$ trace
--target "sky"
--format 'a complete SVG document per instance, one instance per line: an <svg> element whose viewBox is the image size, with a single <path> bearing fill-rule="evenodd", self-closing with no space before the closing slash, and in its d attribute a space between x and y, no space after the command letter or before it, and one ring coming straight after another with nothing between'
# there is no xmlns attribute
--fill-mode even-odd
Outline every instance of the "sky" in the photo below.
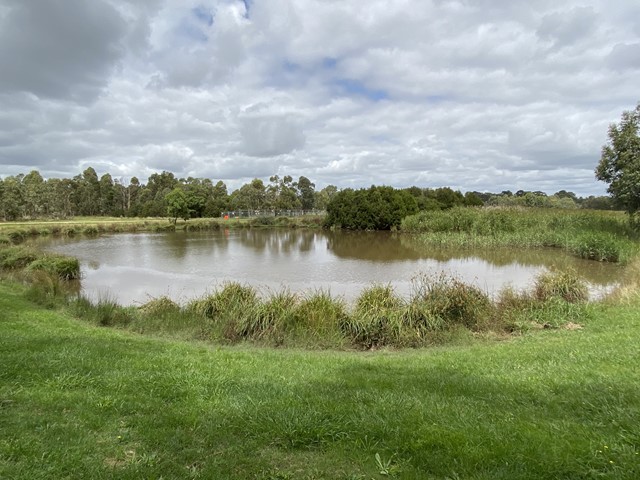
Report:
<svg viewBox="0 0 640 480"><path fill-rule="evenodd" d="M39 170L45 178L75 176L90 166L126 183L133 175L144 181L150 174L167 170L180 177L210 178L236 188L255 177L267 180L272 175L307 176L319 189L331 183L341 188L377 185L433 187L449 186L464 191L540 190L551 194L563 188L582 196L606 194L606 185L595 180L594 173L609 126L640 101L640 1L634 0L370 0L366 2L319 0L0 0L0 177Z"/></svg>

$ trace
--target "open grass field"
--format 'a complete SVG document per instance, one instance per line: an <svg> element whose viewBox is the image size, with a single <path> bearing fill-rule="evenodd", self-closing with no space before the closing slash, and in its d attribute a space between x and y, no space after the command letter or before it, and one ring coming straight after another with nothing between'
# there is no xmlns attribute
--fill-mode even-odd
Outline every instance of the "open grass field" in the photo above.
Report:
<svg viewBox="0 0 640 480"><path fill-rule="evenodd" d="M221 347L137 335L126 331L96 327L55 310L47 310L27 301L23 286L3 280L0 285L0 479L105 478L318 479L640 479L640 299L633 293L623 302L596 304L581 329L543 329L501 342L479 342L466 346L396 351L352 352L264 349L247 346Z"/></svg>

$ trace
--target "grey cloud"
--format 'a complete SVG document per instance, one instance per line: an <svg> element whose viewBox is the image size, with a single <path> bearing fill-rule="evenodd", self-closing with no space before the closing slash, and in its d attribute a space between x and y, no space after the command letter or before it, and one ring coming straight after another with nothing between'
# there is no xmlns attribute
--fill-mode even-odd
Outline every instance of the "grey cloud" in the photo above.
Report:
<svg viewBox="0 0 640 480"><path fill-rule="evenodd" d="M104 1L96 0L89 2L82 0L42 0L38 1L9 1L9 9L0 26L0 62L3 72L0 78L0 89L7 91L28 91L40 97L63 98L82 100L94 98L105 84L117 61L122 57L124 50L121 40L126 30L126 24L117 11Z"/></svg>
<svg viewBox="0 0 640 480"><path fill-rule="evenodd" d="M544 16L536 33L543 39L552 41L555 47L561 47L571 45L579 41L592 35L597 26L597 15L592 7L577 7L568 11L560 12L555 12Z"/></svg>
<svg viewBox="0 0 640 480"><path fill-rule="evenodd" d="M614 46L607 59L610 66L616 70L640 69L640 42L635 43L630 43L618 44Z"/></svg>
<svg viewBox="0 0 640 480"><path fill-rule="evenodd" d="M256 157L271 157L289 153L304 147L306 140L301 124L295 117L285 114L253 112L244 113L239 119L239 125L241 130L242 146L243 153Z"/></svg>

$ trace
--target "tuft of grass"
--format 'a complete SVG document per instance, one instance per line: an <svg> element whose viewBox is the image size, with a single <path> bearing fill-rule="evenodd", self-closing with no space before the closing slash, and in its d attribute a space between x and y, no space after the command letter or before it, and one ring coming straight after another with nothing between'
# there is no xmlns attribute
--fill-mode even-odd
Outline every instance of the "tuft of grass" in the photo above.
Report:
<svg viewBox="0 0 640 480"><path fill-rule="evenodd" d="M543 302L553 298L558 298L569 303L587 302L589 296L587 286L574 270L565 270L563 271L556 271L544 272L537 276L534 285L534 294L536 299Z"/></svg>
<svg viewBox="0 0 640 480"><path fill-rule="evenodd" d="M26 298L33 302L48 308L53 308L61 306L66 302L67 295L70 293L69 283L63 281L59 275L40 270L33 270L28 276L29 285L25 293Z"/></svg>
<svg viewBox="0 0 640 480"><path fill-rule="evenodd" d="M298 302L298 296L287 290L284 290L272 295L264 301L258 303L255 309L254 315L248 318L245 329L243 331L243 336L255 339L268 338L278 345L282 344L285 339L285 332L295 330L297 323L297 313L296 309Z"/></svg>
<svg viewBox="0 0 640 480"><path fill-rule="evenodd" d="M209 335L215 336L219 335L228 340L235 341L249 337L260 330L260 320L256 313L260 304L256 291L253 287L235 282L228 282L223 284L222 288L209 295L190 303L187 309L209 320Z"/></svg>
<svg viewBox="0 0 640 480"><path fill-rule="evenodd" d="M55 254L47 254L33 261L27 266L27 271L33 271L37 270L44 271L50 274L55 275L64 280L72 280L79 279L81 274L79 261L75 258L67 256Z"/></svg>
<svg viewBox="0 0 640 480"><path fill-rule="evenodd" d="M449 328L456 326L463 326L472 330L477 330L487 327L493 317L493 305L488 295L477 287L465 283L454 277L442 273L434 278L421 276L414 280L414 294L408 312L412 325L427 330Z"/></svg>
<svg viewBox="0 0 640 480"><path fill-rule="evenodd" d="M292 345L315 349L322 348L342 348L349 345L349 341L340 327L350 318L348 308L343 298L335 298L327 291L319 290L307 293L298 298L293 317L294 321L287 333L285 345Z"/></svg>
<svg viewBox="0 0 640 480"><path fill-rule="evenodd" d="M0 269L13 270L26 268L30 264L39 258L42 254L35 249L23 246L13 246L0 249Z"/></svg>
<svg viewBox="0 0 640 480"><path fill-rule="evenodd" d="M403 325L402 312L404 302L396 293L390 285L375 285L364 290L357 299L354 311L341 325L343 332L350 337L355 344L364 348L371 348L394 344L396 339L400 337Z"/></svg>
<svg viewBox="0 0 640 480"><path fill-rule="evenodd" d="M108 297L100 298L95 304L84 296L80 296L71 303L71 311L77 317L99 326L108 327L126 327L134 321L136 317L136 312L134 307L122 307L114 300Z"/></svg>

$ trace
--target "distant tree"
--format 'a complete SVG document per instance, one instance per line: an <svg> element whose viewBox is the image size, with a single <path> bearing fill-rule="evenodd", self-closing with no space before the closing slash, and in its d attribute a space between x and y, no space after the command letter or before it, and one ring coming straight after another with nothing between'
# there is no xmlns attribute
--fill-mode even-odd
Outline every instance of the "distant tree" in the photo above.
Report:
<svg viewBox="0 0 640 480"><path fill-rule="evenodd" d="M328 185L321 190L314 193L315 208L319 210L326 210L327 206L334 195L338 192L338 188L334 185Z"/></svg>
<svg viewBox="0 0 640 480"><path fill-rule="evenodd" d="M24 201L25 213L28 217L33 218L39 217L46 213L45 190L45 182L40 173L36 170L33 170L22 178L22 182L24 186Z"/></svg>
<svg viewBox="0 0 640 480"><path fill-rule="evenodd" d="M464 204L467 206L483 206L484 204L482 198L475 193L473 192L466 192L464 196Z"/></svg>
<svg viewBox="0 0 640 480"><path fill-rule="evenodd" d="M388 230L399 226L403 218L418 211L416 200L407 190L397 190L391 187L383 186L379 187L373 186L368 189L353 190L348 188L335 194L327 206L327 213L326 224L346 229L361 230Z"/></svg>
<svg viewBox="0 0 640 480"><path fill-rule="evenodd" d="M313 210L315 205L315 184L311 182L308 178L304 176L300 176L298 180L294 185L298 191L298 199L301 206L302 210L306 211Z"/></svg>
<svg viewBox="0 0 640 480"><path fill-rule="evenodd" d="M205 205L204 215L207 217L218 217L229 208L229 197L227 187L223 181L219 181L213 187Z"/></svg>
<svg viewBox="0 0 640 480"><path fill-rule="evenodd" d="M22 180L22 175L6 177L3 182L2 195L0 205L4 219L7 220L16 220L24 216L24 194Z"/></svg>
<svg viewBox="0 0 640 480"><path fill-rule="evenodd" d="M109 173L105 173L99 180L99 200L100 206L99 213L102 215L112 215L114 212L116 204L116 191L114 187L114 183L112 177Z"/></svg>
<svg viewBox="0 0 640 480"><path fill-rule="evenodd" d="M164 171L159 174L155 173L149 176L147 184L140 194L140 206L139 215L144 216L165 216L167 207L165 198L167 194L173 190L179 183L177 178L170 172Z"/></svg>
<svg viewBox="0 0 640 480"><path fill-rule="evenodd" d="M266 191L265 186L262 180L256 178L249 183L244 185L234 192L232 199L232 204L233 208L243 210L260 210L266 207Z"/></svg>
<svg viewBox="0 0 640 480"><path fill-rule="evenodd" d="M612 123L609 127L607 144L603 146L600 161L595 172L597 179L609 184L608 190L615 202L626 210L632 223L640 228L640 219L637 218L640 210L640 137L639 133L640 123L640 102L634 110L623 112L621 120L619 124Z"/></svg>
<svg viewBox="0 0 640 480"><path fill-rule="evenodd" d="M612 198L608 196L590 196L582 200L581 207L586 209L607 210L613 210L615 206Z"/></svg>
<svg viewBox="0 0 640 480"><path fill-rule="evenodd" d="M190 217L190 211L187 196L181 187L176 187L165 196L165 200L167 207L167 215L171 218L173 218L174 224L177 223L177 218L183 218L186 222Z"/></svg>

